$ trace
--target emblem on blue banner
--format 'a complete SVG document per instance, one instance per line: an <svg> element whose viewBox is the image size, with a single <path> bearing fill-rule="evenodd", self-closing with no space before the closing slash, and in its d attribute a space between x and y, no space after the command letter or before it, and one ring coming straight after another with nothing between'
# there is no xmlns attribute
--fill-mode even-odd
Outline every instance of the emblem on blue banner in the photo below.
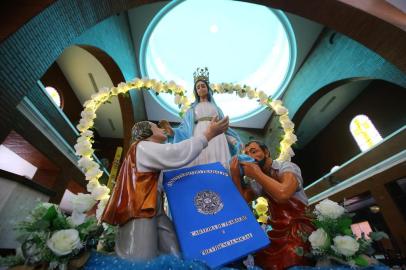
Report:
<svg viewBox="0 0 406 270"><path fill-rule="evenodd" d="M198 212L206 215L211 214L215 214L219 212L223 208L223 204L219 195L215 192L209 190L205 190L197 193L194 199L194 203L196 207Z"/></svg>
<svg viewBox="0 0 406 270"><path fill-rule="evenodd" d="M224 167L219 163L208 164L164 172L163 177L163 185L168 198L169 206L184 259L199 259L205 262L212 268L221 266L246 256L270 244L266 234L256 220L247 204L238 191Z"/></svg>

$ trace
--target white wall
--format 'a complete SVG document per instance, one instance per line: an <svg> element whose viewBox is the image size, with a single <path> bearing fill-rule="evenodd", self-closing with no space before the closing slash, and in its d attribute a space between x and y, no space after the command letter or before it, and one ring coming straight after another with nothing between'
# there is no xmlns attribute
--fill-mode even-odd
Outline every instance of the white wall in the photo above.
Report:
<svg viewBox="0 0 406 270"><path fill-rule="evenodd" d="M20 244L15 239L16 235L13 229L16 223L24 219L30 210L31 210L40 202L49 202L49 196L17 182L0 177L0 248L7 249L12 249L17 248Z"/></svg>

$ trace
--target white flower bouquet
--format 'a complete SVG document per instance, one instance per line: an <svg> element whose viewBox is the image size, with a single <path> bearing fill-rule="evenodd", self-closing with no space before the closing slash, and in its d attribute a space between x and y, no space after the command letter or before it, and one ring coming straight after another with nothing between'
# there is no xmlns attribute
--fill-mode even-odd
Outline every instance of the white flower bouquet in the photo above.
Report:
<svg viewBox="0 0 406 270"><path fill-rule="evenodd" d="M36 266L37 265L47 265L48 269L53 269L57 268L64 269L70 260L78 257L84 251L97 247L99 241L103 238L102 234L104 230L103 226L97 224L97 219L93 216L87 217L81 222L76 222L74 216L68 217L60 211L57 205L46 203L40 203L28 216L25 220L19 223L15 229L18 235L18 239L21 243L21 247L19 248L16 256L11 256L0 259L0 265L5 266L10 266L23 264ZM86 210L89 208L85 205L81 205Z"/></svg>
<svg viewBox="0 0 406 270"><path fill-rule="evenodd" d="M321 260L327 259L341 263L362 267L367 266L372 263L368 255L372 255L373 251L371 245L373 241L388 237L384 232L372 232L366 238L366 235L356 238L351 229L352 219L352 215L346 212L344 207L333 201L326 199L315 206L314 215L315 215L313 223L317 229L307 238L311 245L311 252L314 258Z"/></svg>

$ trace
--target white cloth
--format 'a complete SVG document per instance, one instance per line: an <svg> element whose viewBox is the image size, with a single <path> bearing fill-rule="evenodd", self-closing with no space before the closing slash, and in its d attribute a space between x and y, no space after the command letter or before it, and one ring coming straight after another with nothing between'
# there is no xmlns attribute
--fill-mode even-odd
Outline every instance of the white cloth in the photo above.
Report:
<svg viewBox="0 0 406 270"><path fill-rule="evenodd" d="M298 199L307 205L308 205L308 199L304 191L303 185L303 181L300 168L294 163L289 161L285 161L281 162L276 160L273 160L272 164L272 168L278 171L278 177L281 177L283 173L287 172L291 172L295 175L298 182L298 186L296 191L293 196L294 197Z"/></svg>
<svg viewBox="0 0 406 270"><path fill-rule="evenodd" d="M208 144L206 137L203 135L199 135L175 144L161 144L149 141L142 141L137 145L136 156L137 168L139 172L151 172L181 168L196 158L199 154Z"/></svg>
<svg viewBox="0 0 406 270"><path fill-rule="evenodd" d="M187 167L204 164L216 162L220 162L226 169L229 169L229 162L231 158L227 140L225 134L220 134L214 138L209 142L207 147L200 153L197 158L187 165ZM218 116L217 109L215 105L209 102L199 102L194 109L194 113L195 121L201 118L206 117L211 117ZM194 128L193 133L194 136L201 136L207 129L210 123L210 120L206 120L204 121L198 121Z"/></svg>

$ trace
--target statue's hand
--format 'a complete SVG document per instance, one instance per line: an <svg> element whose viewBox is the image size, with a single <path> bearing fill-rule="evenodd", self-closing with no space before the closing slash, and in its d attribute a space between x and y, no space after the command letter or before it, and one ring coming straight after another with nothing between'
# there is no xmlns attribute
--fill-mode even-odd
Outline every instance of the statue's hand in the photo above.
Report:
<svg viewBox="0 0 406 270"><path fill-rule="evenodd" d="M240 163L243 167L243 168L245 176L249 177L250 178L257 179L259 175L260 174L262 173L261 169L257 163L247 162L242 162Z"/></svg>
<svg viewBox="0 0 406 270"><path fill-rule="evenodd" d="M166 120L161 120L160 122L159 120L158 126L163 129L164 129L168 136L174 136L174 134L173 130L170 125L168 121Z"/></svg>
<svg viewBox="0 0 406 270"><path fill-rule="evenodd" d="M212 138L213 138L223 133L228 129L229 125L229 119L228 117L224 117L224 118L218 121L217 117L213 117L205 133L204 134L206 137L209 142Z"/></svg>
<svg viewBox="0 0 406 270"><path fill-rule="evenodd" d="M237 156L233 157L230 163L230 172L233 179L239 179L240 181L241 176L240 171L240 167L239 162Z"/></svg>

